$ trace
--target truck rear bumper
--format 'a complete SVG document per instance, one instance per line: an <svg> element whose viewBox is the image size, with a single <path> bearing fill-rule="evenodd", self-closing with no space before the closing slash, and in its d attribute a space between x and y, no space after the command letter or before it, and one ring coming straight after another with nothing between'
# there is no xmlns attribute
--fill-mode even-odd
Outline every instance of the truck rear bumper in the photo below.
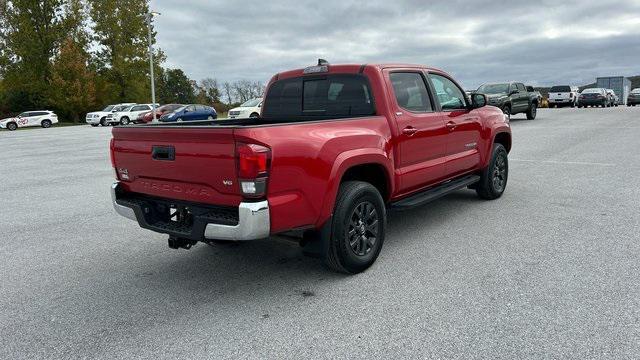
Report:
<svg viewBox="0 0 640 360"><path fill-rule="evenodd" d="M143 228L181 238L185 238L198 241L209 240L235 240L239 241L263 239L270 235L270 211L268 201L254 202L242 202L237 209L222 208L198 204L192 204L166 199L156 199L148 197L132 197L122 191L120 183L116 182L111 187L112 200L115 211L123 217L136 221ZM187 216L175 214L181 211L188 212Z"/></svg>

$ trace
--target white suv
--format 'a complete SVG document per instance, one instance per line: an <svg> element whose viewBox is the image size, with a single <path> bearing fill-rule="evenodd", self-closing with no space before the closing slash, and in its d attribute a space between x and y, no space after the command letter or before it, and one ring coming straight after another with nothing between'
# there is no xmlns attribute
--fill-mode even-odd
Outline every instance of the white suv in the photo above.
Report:
<svg viewBox="0 0 640 360"><path fill-rule="evenodd" d="M124 103L120 104L109 105L101 111L88 113L86 116L86 123L90 124L90 125L95 127L99 125L106 126L112 125L111 124L108 119L108 116L118 109L124 108L124 107L133 105L136 103Z"/></svg>
<svg viewBox="0 0 640 360"><path fill-rule="evenodd" d="M229 119L242 118L255 118L260 117L260 114L262 102L262 98L254 98L242 104L238 107L229 110L228 115Z"/></svg>
<svg viewBox="0 0 640 360"><path fill-rule="evenodd" d="M118 123L122 125L127 125L132 122L137 120L138 116L145 113L152 111L153 107L157 107L157 104L138 104L131 106L127 107L112 114L109 122Z"/></svg>
<svg viewBox="0 0 640 360"><path fill-rule="evenodd" d="M45 110L47 111L31 111L22 113L13 118L9 118L0 120L0 128L5 128L11 131L15 130L20 127L32 127L39 126L45 128L49 128L54 124L58 123L58 116L52 111Z"/></svg>
<svg viewBox="0 0 640 360"><path fill-rule="evenodd" d="M576 86L561 85L563 86L553 86L549 91L548 103L550 108L553 107L557 107L567 105L574 107L578 104L579 88Z"/></svg>

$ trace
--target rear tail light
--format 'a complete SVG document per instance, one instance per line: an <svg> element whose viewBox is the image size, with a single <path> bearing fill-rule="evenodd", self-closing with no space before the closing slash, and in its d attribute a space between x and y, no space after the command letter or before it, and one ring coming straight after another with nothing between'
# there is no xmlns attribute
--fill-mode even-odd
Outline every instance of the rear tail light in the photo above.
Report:
<svg viewBox="0 0 640 360"><path fill-rule="evenodd" d="M238 177L242 194L247 197L254 198L264 197L266 194L266 188L270 165L271 157L271 152L269 148L255 144L251 144L237 143L236 150Z"/></svg>

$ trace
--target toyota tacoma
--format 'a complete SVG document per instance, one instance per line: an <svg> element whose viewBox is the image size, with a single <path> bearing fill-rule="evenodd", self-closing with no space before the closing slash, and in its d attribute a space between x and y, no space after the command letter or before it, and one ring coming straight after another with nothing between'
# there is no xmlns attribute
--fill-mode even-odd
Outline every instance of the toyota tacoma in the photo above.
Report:
<svg viewBox="0 0 640 360"><path fill-rule="evenodd" d="M114 128L110 147L111 159L117 180L111 187L112 201L117 213L136 222L143 228L168 235L170 248L189 248L198 242L239 241L262 239L278 234L298 234L304 254L322 258L332 270L357 274L372 265L381 251L385 237L387 212L415 208L462 188L471 188L483 199L498 199L505 190L508 174L508 154L513 144L509 120L499 108L488 105L484 94L467 96L457 82L444 71L419 65L332 65L320 60L318 65L276 74L269 82L259 118L138 125Z"/></svg>

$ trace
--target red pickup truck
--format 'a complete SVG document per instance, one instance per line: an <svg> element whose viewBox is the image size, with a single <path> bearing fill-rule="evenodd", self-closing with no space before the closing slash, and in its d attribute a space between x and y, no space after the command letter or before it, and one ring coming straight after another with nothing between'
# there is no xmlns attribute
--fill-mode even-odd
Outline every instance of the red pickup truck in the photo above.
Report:
<svg viewBox="0 0 640 360"><path fill-rule="evenodd" d="M398 64L335 65L319 62L318 66L278 73L268 84L260 118L189 122L177 124L154 124L114 128L110 148L117 181L112 187L112 200L117 213L138 222L141 227L169 235L169 247L189 248L198 242L254 240L281 233L298 233L305 253L321 257L332 270L357 274L369 267L378 257L384 241L387 211L413 208L465 187L474 189L483 200L501 197L507 183L508 157L512 144L509 120L498 107L488 106L486 96L478 93L467 97L461 87L444 71L423 66Z"/></svg>

